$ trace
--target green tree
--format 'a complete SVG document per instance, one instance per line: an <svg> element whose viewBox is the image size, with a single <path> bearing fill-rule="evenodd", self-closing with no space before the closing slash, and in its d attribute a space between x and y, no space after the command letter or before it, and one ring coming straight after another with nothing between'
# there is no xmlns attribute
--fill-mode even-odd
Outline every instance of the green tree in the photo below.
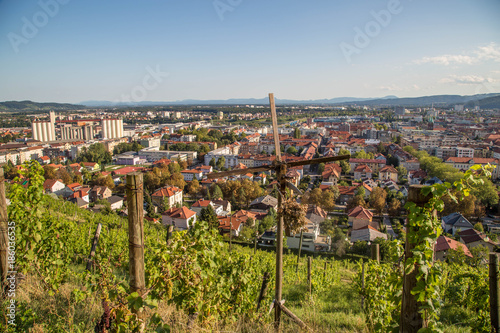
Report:
<svg viewBox="0 0 500 333"><path fill-rule="evenodd" d="M478 231L483 233L484 232L484 228L482 224L483 223L478 222L474 225L474 229Z"/></svg>
<svg viewBox="0 0 500 333"><path fill-rule="evenodd" d="M300 139L301 137L301 133L299 128L295 128L294 131L293 137L296 139Z"/></svg>
<svg viewBox="0 0 500 333"><path fill-rule="evenodd" d="M219 169L222 169L225 165L226 160L224 156L220 156L216 163L216 167Z"/></svg>
<svg viewBox="0 0 500 333"><path fill-rule="evenodd" d="M286 150L286 153L293 155L295 155L297 153L297 149L295 147L291 146Z"/></svg>
<svg viewBox="0 0 500 333"><path fill-rule="evenodd" d="M94 162L100 164L107 164L111 163L112 159L112 155L106 150L105 146L101 143L95 143L88 147L84 147L78 156L77 159L78 162Z"/></svg>
<svg viewBox="0 0 500 333"><path fill-rule="evenodd" d="M319 164L318 165L318 174L320 175L324 172L325 168L325 163L321 163Z"/></svg>
<svg viewBox="0 0 500 333"><path fill-rule="evenodd" d="M207 207L202 209L200 213L200 220L207 222L208 222L209 226L213 228L218 229L219 225L219 221L215 212L212 206L209 204Z"/></svg>
<svg viewBox="0 0 500 333"><path fill-rule="evenodd" d="M216 199L215 200L224 198L223 193L221 189L218 185L215 185L212 192L212 198Z"/></svg>

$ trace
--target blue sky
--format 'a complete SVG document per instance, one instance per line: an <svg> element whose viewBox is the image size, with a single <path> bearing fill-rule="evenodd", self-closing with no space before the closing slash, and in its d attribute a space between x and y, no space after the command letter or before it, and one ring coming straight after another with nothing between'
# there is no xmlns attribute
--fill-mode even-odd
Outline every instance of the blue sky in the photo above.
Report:
<svg viewBox="0 0 500 333"><path fill-rule="evenodd" d="M419 96L441 94L468 94L500 92L500 0L383 0L318 0L314 1L296 0L135 0L80 1L76 0L0 0L0 100L32 100L76 103L88 100L171 101L189 99L261 98L274 91L276 98L297 99L311 99L343 97Z"/></svg>

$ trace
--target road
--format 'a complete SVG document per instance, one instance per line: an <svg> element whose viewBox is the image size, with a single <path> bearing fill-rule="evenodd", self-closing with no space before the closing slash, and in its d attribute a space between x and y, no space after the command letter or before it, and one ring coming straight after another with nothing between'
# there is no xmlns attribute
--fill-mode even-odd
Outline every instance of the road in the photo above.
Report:
<svg viewBox="0 0 500 333"><path fill-rule="evenodd" d="M387 214L383 214L383 222L386 227L387 230L387 234L392 237L391 238L395 239L397 236L397 235L394 231L391 223L390 220L389 216Z"/></svg>

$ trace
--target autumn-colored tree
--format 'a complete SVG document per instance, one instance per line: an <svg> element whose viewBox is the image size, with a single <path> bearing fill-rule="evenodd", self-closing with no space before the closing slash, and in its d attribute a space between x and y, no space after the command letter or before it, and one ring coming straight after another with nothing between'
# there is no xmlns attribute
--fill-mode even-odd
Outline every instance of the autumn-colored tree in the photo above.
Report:
<svg viewBox="0 0 500 333"><path fill-rule="evenodd" d="M56 171L54 167L52 166L46 165L42 168L44 169L44 178L47 179L56 179Z"/></svg>
<svg viewBox="0 0 500 333"><path fill-rule="evenodd" d="M148 191L152 192L154 191L161 186L161 179L158 175L157 172L153 171L154 172L149 172L144 175L144 185Z"/></svg>
<svg viewBox="0 0 500 333"><path fill-rule="evenodd" d="M387 192L383 189L379 187L376 187L371 193L369 199L370 206L375 209L375 210L377 214L381 214L386 204L386 202Z"/></svg>
<svg viewBox="0 0 500 333"><path fill-rule="evenodd" d="M333 211L335 208L335 204L336 198L334 193L329 190L325 190L322 197L321 204L320 206L327 211Z"/></svg>
<svg viewBox="0 0 500 333"><path fill-rule="evenodd" d="M61 179L63 182L63 183L67 185L72 183L73 180L71 176L65 168L59 168L56 172L56 177L57 179Z"/></svg>
<svg viewBox="0 0 500 333"><path fill-rule="evenodd" d="M195 197L197 196L200 190L200 185L198 180L197 179L193 179L189 184L187 188L189 194Z"/></svg>
<svg viewBox="0 0 500 333"><path fill-rule="evenodd" d="M347 201L346 207L346 211L348 211L358 206L366 207L366 203L362 196L355 196L353 197Z"/></svg>
<svg viewBox="0 0 500 333"><path fill-rule="evenodd" d="M389 204L388 211L389 215L393 216L397 216L400 215L401 206L401 201L395 198L393 198Z"/></svg>
<svg viewBox="0 0 500 333"><path fill-rule="evenodd" d="M453 213L458 212L468 219L475 217L475 208L477 199L474 195L470 195L464 198L459 202L454 201L450 196L447 195L442 198L444 205L444 209L440 213L441 216L446 216ZM453 191L453 195L457 195L457 193Z"/></svg>

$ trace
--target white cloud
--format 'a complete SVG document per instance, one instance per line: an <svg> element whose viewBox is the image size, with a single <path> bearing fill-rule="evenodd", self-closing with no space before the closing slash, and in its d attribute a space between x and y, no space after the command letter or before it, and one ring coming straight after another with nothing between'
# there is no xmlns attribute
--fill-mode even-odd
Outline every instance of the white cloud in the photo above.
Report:
<svg viewBox="0 0 500 333"><path fill-rule="evenodd" d="M500 62L500 46L493 42L487 45L479 47L475 50L471 52L473 54L452 55L451 54L432 57L424 57L420 60L416 60L415 63L420 64L427 64L427 63L444 65L446 66L454 64L462 64L469 65L491 60L496 62Z"/></svg>
<svg viewBox="0 0 500 333"><path fill-rule="evenodd" d="M463 75L465 76L450 75L449 77L439 80L440 83L450 83L463 85L476 84L480 84L491 83L496 82L496 80L491 78L489 78L473 75Z"/></svg>
<svg viewBox="0 0 500 333"><path fill-rule="evenodd" d="M394 85L384 86L379 86L378 89L386 91L400 91L404 90L400 87L393 84Z"/></svg>

